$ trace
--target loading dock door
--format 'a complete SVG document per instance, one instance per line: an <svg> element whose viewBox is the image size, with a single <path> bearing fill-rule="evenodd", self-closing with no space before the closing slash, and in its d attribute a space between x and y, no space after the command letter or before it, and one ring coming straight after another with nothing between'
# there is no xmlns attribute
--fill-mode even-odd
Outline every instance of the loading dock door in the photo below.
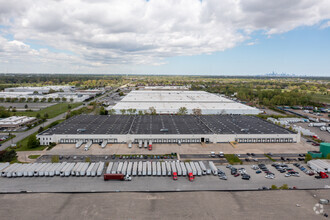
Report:
<svg viewBox="0 0 330 220"><path fill-rule="evenodd" d="M201 141L202 143L205 142L205 138L201 138Z"/></svg>

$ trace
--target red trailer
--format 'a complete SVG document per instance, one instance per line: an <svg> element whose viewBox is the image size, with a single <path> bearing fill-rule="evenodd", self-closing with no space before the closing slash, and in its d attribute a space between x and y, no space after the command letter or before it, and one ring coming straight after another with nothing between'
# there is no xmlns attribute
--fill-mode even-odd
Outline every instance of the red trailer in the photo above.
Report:
<svg viewBox="0 0 330 220"><path fill-rule="evenodd" d="M128 175L125 176L124 174L104 174L104 178L105 182L107 180L121 180L130 181L131 179L132 178Z"/></svg>

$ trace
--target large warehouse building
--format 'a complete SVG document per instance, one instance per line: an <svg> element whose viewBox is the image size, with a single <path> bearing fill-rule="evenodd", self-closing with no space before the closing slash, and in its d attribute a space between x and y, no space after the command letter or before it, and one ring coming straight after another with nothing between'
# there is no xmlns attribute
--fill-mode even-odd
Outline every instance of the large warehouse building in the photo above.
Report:
<svg viewBox="0 0 330 220"><path fill-rule="evenodd" d="M141 142L164 143L198 143L202 142L211 143L221 143L235 141L242 143L279 143L283 142L287 143L300 141L300 135L266 121L254 116L230 115L204 115L200 116L188 115L80 115L71 118L60 124L37 135L37 137L42 145L46 145L52 142L59 143L76 143L82 141L86 143L90 141L97 143L107 141L107 143L137 143Z"/></svg>
<svg viewBox="0 0 330 220"><path fill-rule="evenodd" d="M188 91L174 90L170 91L158 90L139 90L135 91L132 91L113 107L109 107L108 110L113 109L115 110L116 114L121 114L121 109L136 109L136 115L139 111L148 112L150 108L154 108L157 114L176 114L181 107L186 107L188 114L193 114L193 109L200 109L202 114L254 114L258 114L262 112L256 108L251 107L220 96L203 91Z"/></svg>

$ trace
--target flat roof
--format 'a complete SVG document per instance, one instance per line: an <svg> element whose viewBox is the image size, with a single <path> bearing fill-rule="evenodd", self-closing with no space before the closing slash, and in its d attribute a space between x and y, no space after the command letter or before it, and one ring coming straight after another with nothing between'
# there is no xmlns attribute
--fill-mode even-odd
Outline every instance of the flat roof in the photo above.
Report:
<svg viewBox="0 0 330 220"><path fill-rule="evenodd" d="M293 132L254 116L230 115L205 115L201 116L187 115L77 115L39 134L49 135L56 134L292 134Z"/></svg>
<svg viewBox="0 0 330 220"><path fill-rule="evenodd" d="M143 90L139 90L137 91L133 91L129 93L118 103L114 106L107 109L114 109L118 113L123 109L136 109L137 111L142 110L148 110L152 107L155 108L157 113L164 114L170 114L177 113L181 107L186 107L189 114L195 109L201 109L202 114L257 114L261 112L256 108L245 105L219 95L214 94L203 91L182 91L174 90L164 91L160 90L155 91Z"/></svg>

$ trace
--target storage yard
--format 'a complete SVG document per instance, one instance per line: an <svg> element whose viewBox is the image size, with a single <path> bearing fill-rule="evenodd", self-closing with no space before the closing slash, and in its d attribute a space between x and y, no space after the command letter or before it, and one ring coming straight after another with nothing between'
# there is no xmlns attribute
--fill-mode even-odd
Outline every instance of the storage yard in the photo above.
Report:
<svg viewBox="0 0 330 220"><path fill-rule="evenodd" d="M182 143L224 143L234 141L241 143L287 143L300 142L300 134L295 133L266 121L254 116L230 115L204 115L200 116L186 115L80 115L71 118L60 124L37 135L41 144L46 145L51 142L60 143L76 143L81 142L89 145L92 143L102 143L106 141L110 144L115 143L167 143L176 143L180 145Z"/></svg>
<svg viewBox="0 0 330 220"><path fill-rule="evenodd" d="M259 114L261 111L256 108L245 105L226 98L225 97L201 91L183 91L173 90L168 91L156 90L152 91L144 90L139 90L137 91L132 91L113 107L109 107L107 110L114 109L117 114L121 114L121 109L135 109L137 115L139 111L145 112L149 112L150 108L154 108L157 114L176 114L182 106L187 109L187 114L193 114L195 108L201 110L201 114Z"/></svg>

